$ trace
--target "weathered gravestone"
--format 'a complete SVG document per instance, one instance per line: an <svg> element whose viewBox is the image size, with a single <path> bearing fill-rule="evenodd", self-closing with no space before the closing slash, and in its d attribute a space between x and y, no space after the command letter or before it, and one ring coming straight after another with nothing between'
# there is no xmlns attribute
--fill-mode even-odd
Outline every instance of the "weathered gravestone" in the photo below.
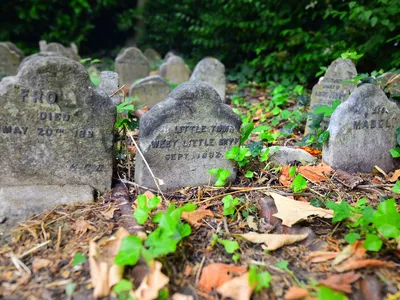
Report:
<svg viewBox="0 0 400 300"><path fill-rule="evenodd" d="M322 105L328 106L332 106L333 101L337 100L346 101L350 94L355 88L355 84L342 84L341 82L351 79L357 75L357 71L353 62L349 59L338 58L329 66L323 78L313 87L312 92L310 106L312 112L318 107ZM326 129L329 124L329 117L323 120L320 125L320 129ZM307 121L306 130L306 134L309 132L312 121L309 117Z"/></svg>
<svg viewBox="0 0 400 300"><path fill-rule="evenodd" d="M56 43L51 43L47 44L44 40L39 42L40 51L43 52L52 52L65 57L78 61L80 61L80 57L79 56L73 49L64 47L62 44Z"/></svg>
<svg viewBox="0 0 400 300"><path fill-rule="evenodd" d="M179 55L174 51L169 51L169 53L168 51L164 57L164 60L167 61L170 57Z"/></svg>
<svg viewBox="0 0 400 300"><path fill-rule="evenodd" d="M48 57L36 56L25 63L16 76L4 78L0 85L0 150L2 157L0 164L0 195L5 195L15 186L17 191L26 190L17 194L26 207L14 206L9 197L2 197L0 216L5 214L10 217L34 211L43 205L43 194L51 194L57 199L57 185L62 185L64 193L76 195L80 191L87 191L79 197L84 200L89 198L88 192L93 200L92 188L102 191L111 187L113 164L113 127L115 120L115 107L104 91L94 88L86 71L80 63L63 57ZM30 202L26 204L25 194L29 196ZM58 200L46 204L49 208ZM33 200L35 194L42 199ZM89 187L85 189L81 185Z"/></svg>
<svg viewBox="0 0 400 300"><path fill-rule="evenodd" d="M190 70L181 57L177 56L170 56L167 61L160 66L160 76L168 80L172 83L175 84L179 84L183 82L188 81L190 76Z"/></svg>
<svg viewBox="0 0 400 300"><path fill-rule="evenodd" d="M323 160L335 169L340 169L349 172L372 172L374 165L378 166L387 172L395 169L399 164L399 159L393 159L389 151L392 148L397 144L395 131L400 123L400 110L394 102L390 101L382 91L376 86L372 84L363 84L352 92L347 101L339 105L331 117L330 124L328 129L330 133L329 139L323 148Z"/></svg>
<svg viewBox="0 0 400 300"><path fill-rule="evenodd" d="M148 76L150 71L149 62L139 49L135 47L129 47L122 51L117 57L115 63L115 72L117 72L119 76L120 85L124 85L128 88L137 80Z"/></svg>
<svg viewBox="0 0 400 300"><path fill-rule="evenodd" d="M21 61L24 57L25 56L23 51L20 49L13 43L9 41L5 41L7 42L1 42L7 45L10 49L18 54L20 58Z"/></svg>
<svg viewBox="0 0 400 300"><path fill-rule="evenodd" d="M147 59L152 66L156 66L159 61L161 61L161 55L155 50L151 48L149 48L144 51L144 54Z"/></svg>
<svg viewBox="0 0 400 300"><path fill-rule="evenodd" d="M17 73L19 65L22 59L22 58L19 53L15 51L6 43L0 43L0 79L6 76L14 75Z"/></svg>
<svg viewBox="0 0 400 300"><path fill-rule="evenodd" d="M191 81L198 81L205 82L209 84L217 91L221 98L224 103L225 101L225 92L226 88L225 75L225 67L220 61L215 58L208 57L201 60L196 66L190 78Z"/></svg>
<svg viewBox="0 0 400 300"><path fill-rule="evenodd" d="M139 99L139 103L147 106L151 107L158 103L162 101L167 97L171 90L169 84L163 79L157 75L153 75L142 79L136 82L131 86L129 95L132 97L136 97Z"/></svg>
<svg viewBox="0 0 400 300"><path fill-rule="evenodd" d="M118 75L117 73L109 71L104 71L100 73L100 83L98 87L98 88L103 90L108 97L110 97L115 106L119 105L121 103L122 99L122 98L119 92L115 93L119 84Z"/></svg>
<svg viewBox="0 0 400 300"><path fill-rule="evenodd" d="M233 162L225 158L226 151L239 144L240 140L240 130L241 120L228 106L223 103L215 90L207 84L199 82L187 82L174 89L164 101L156 105L143 116L140 123L139 147L156 178L160 179L161 189L165 191L172 190L188 186L194 186L208 184L210 177L207 171L213 168L224 168L231 172L229 181L235 180L236 170ZM135 180L139 185L156 189L156 185L145 164L139 152L136 157L135 172Z"/></svg>

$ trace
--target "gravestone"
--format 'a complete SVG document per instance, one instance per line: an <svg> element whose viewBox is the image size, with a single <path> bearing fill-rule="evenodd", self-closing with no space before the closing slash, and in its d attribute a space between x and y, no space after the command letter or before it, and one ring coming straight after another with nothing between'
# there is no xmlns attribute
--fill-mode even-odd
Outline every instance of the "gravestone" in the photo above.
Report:
<svg viewBox="0 0 400 300"><path fill-rule="evenodd" d="M226 88L225 73L225 67L220 61L215 58L208 57L201 60L196 66L190 78L191 81L198 81L205 82L209 84L217 91L221 98L224 103L225 101L225 92Z"/></svg>
<svg viewBox="0 0 400 300"><path fill-rule="evenodd" d="M332 115L328 129L330 133L329 139L323 148L323 160L335 169L340 169L349 172L372 172L374 166L376 165L387 172L394 170L399 164L399 159L393 159L389 151L391 148L395 147L397 143L395 131L400 123L400 110L395 103L391 101L386 97L385 93L376 86L372 84L363 84L352 92L347 101L339 105L336 110Z"/></svg>
<svg viewBox="0 0 400 300"><path fill-rule="evenodd" d="M164 60L167 61L170 57L179 55L174 51L169 51L169 53L168 51L164 57Z"/></svg>
<svg viewBox="0 0 400 300"><path fill-rule="evenodd" d="M207 171L213 168L223 168L228 170L232 173L227 181L233 181L236 176L236 170L234 162L225 158L226 151L240 143L240 133L241 119L228 106L223 103L215 90L209 84L198 82L187 82L174 89L164 101L154 106L141 118L139 136L139 147L155 177L159 179L160 188L164 191L177 189L187 186L194 186L207 184L211 178ZM135 171L135 181L139 185L156 189L155 183L139 152L136 156ZM215 177L210 181L215 183Z"/></svg>
<svg viewBox="0 0 400 300"><path fill-rule="evenodd" d="M147 59L152 66L156 66L159 61L161 61L161 55L155 50L151 48L149 48L144 51L144 54Z"/></svg>
<svg viewBox="0 0 400 300"><path fill-rule="evenodd" d="M59 197L54 192L58 185L63 186L66 193L77 194L76 186L89 186L85 191L92 191L92 188L102 191L111 187L113 164L113 127L115 120L115 107L103 90L94 88L84 67L79 63L64 57L51 57L36 56L27 61L19 70L16 76L4 78L0 85L0 151L2 156L0 167L3 176L0 177L0 194L4 194L14 187L18 191L25 188L31 199L37 191L38 197L44 193L52 194L54 198ZM22 214L13 210L22 208L0 203L3 211L12 216ZM37 199L38 203L32 200L28 204L24 211L30 213L40 201L42 207L42 199ZM20 192L21 204L25 199L25 194ZM81 200L88 199L88 194L81 195ZM56 201L46 204L50 208Z"/></svg>
<svg viewBox="0 0 400 300"><path fill-rule="evenodd" d="M0 80L4 77L17 74L18 68L22 58L19 53L15 51L10 48L10 46L6 43L0 43Z"/></svg>
<svg viewBox="0 0 400 300"><path fill-rule="evenodd" d="M170 56L167 61L160 66L160 75L171 83L175 84L179 84L183 82L188 81L190 76L190 70L181 57L177 56Z"/></svg>
<svg viewBox="0 0 400 300"><path fill-rule="evenodd" d="M23 51L20 49L13 43L9 41L7 41L2 43L6 44L9 48L10 49L15 52L19 55L20 60L22 60L24 57L25 56Z"/></svg>
<svg viewBox="0 0 400 300"><path fill-rule="evenodd" d="M60 56L66 57L72 59L76 61L80 61L80 57L79 56L75 51L70 48L65 48L62 44L58 43L51 43L47 44L44 40L39 42L40 51L43 52L52 52L57 54Z"/></svg>
<svg viewBox="0 0 400 300"><path fill-rule="evenodd" d="M115 72L117 72L119 76L120 86L124 85L128 88L137 80L148 76L150 71L149 62L139 49L135 47L129 47L122 51L117 57L115 63Z"/></svg>
<svg viewBox="0 0 400 300"><path fill-rule="evenodd" d="M109 71L104 71L100 73L100 83L98 87L104 91L107 96L111 99L115 106L119 105L122 101L122 98L120 93L119 92L115 93L119 84L117 83L119 82L117 73Z"/></svg>
<svg viewBox="0 0 400 300"><path fill-rule="evenodd" d="M162 101L167 97L171 90L171 89L168 83L158 75L153 75L144 78L136 82L131 86L129 94L132 97L136 97L139 99L139 103L148 106L149 108Z"/></svg>
<svg viewBox="0 0 400 300"><path fill-rule="evenodd" d="M355 87L353 84L342 84L341 82L351 79L357 75L357 71L353 62L349 59L338 58L330 65L325 73L324 77L319 80L318 84L315 85L312 90L310 106L310 112L313 112L316 107L323 105L332 106L333 101L337 100L346 101L348 97ZM321 122L320 129L326 129L329 124L329 116ZM306 135L310 130L311 118L308 118L306 126Z"/></svg>

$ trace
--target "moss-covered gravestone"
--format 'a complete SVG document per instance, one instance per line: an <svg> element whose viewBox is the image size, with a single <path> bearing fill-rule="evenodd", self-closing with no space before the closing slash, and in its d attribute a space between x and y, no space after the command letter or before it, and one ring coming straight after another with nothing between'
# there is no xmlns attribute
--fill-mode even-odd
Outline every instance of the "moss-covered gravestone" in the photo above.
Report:
<svg viewBox="0 0 400 300"><path fill-rule="evenodd" d="M0 166L1 173L0 182L0 215L21 214L23 210L34 213L36 203L31 192L33 185L35 192L39 187L43 192L52 193L56 204L57 194L51 186L62 186L65 194L70 193L77 195L73 200L94 198L92 191L89 198L87 193L80 195L70 190L77 186L80 191L82 184L91 188L83 191L95 189L102 191L111 187L113 164L113 125L115 121L115 106L103 90L94 88L86 71L80 63L64 57L44 57L38 56L32 58L23 65L16 76L4 78L0 85L0 151L1 155ZM13 192L13 186L20 190L24 186L30 202L21 207L16 208L4 194ZM21 203L24 203L24 193L19 193ZM49 202L46 207L51 207L53 202Z"/></svg>
<svg viewBox="0 0 400 300"><path fill-rule="evenodd" d="M119 76L119 81L121 86L125 85L127 89L137 80L145 77L149 75L150 70L150 66L148 60L138 48L134 47L129 47L120 52L115 61L115 72L117 72Z"/></svg>
<svg viewBox="0 0 400 300"><path fill-rule="evenodd" d="M393 159L389 150L397 145L395 130L400 126L400 110L396 104L388 99L383 91L373 84L363 84L352 92L347 101L339 105L331 117L330 124L328 129L330 133L328 142L323 146L323 160L334 168L343 170L349 172L372 172L375 165L387 172L391 171L399 167L399 159Z"/></svg>
<svg viewBox="0 0 400 300"><path fill-rule="evenodd" d="M129 95L132 97L138 98L140 104L148 106L149 108L160 102L165 99L168 95L170 93L171 89L168 83L162 78L158 75L152 75L139 80L132 85L130 89Z"/></svg>
<svg viewBox="0 0 400 300"><path fill-rule="evenodd" d="M240 130L241 120L227 105L223 104L217 92L208 84L197 82L187 82L174 89L164 101L151 108L142 118L140 123L139 144L140 149L143 154L162 190L167 191L181 188L187 186L195 186L207 184L211 178L207 170L214 168L222 168L231 171L230 181L235 180L236 172L234 162L225 158L225 153L240 142ZM135 174L135 180L139 185L156 189L157 187L151 175L139 153L136 155ZM210 182L216 182L214 177Z"/></svg>

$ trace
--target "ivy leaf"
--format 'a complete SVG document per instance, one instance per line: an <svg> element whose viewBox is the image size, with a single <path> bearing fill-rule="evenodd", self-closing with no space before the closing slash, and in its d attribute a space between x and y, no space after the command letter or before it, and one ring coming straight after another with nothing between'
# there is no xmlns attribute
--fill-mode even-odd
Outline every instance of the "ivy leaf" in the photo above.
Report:
<svg viewBox="0 0 400 300"><path fill-rule="evenodd" d="M155 196L153 196L148 202L148 207L151 209L155 209L157 206L161 201L161 199L159 197Z"/></svg>
<svg viewBox="0 0 400 300"><path fill-rule="evenodd" d="M75 254L74 257L72 264L72 266L75 266L85 262L87 260L87 256L86 258L81 252L79 252Z"/></svg>
<svg viewBox="0 0 400 300"><path fill-rule="evenodd" d="M361 238L361 236L357 233L349 233L344 236L344 240L348 242L351 245L353 245L356 241L357 240Z"/></svg>
<svg viewBox="0 0 400 300"><path fill-rule="evenodd" d="M289 175L290 177L294 177L296 174L296 166L293 166L289 168Z"/></svg>
<svg viewBox="0 0 400 300"><path fill-rule="evenodd" d="M307 186L307 180L300 174L298 174L295 178L292 183L292 186L294 193L300 192L304 190Z"/></svg>
<svg viewBox="0 0 400 300"><path fill-rule="evenodd" d="M320 286L318 290L318 300L346 300L347 298L345 294L341 292L336 291L325 286Z"/></svg>
<svg viewBox="0 0 400 300"><path fill-rule="evenodd" d="M340 203L339 204L331 201L326 201L326 207L334 211L333 220L332 218L332 223L336 223L350 217L350 211L349 204L345 201L343 201Z"/></svg>
<svg viewBox="0 0 400 300"><path fill-rule="evenodd" d="M392 187L392 191L395 193L400 194L400 180L397 180L395 185Z"/></svg>
<svg viewBox="0 0 400 300"><path fill-rule="evenodd" d="M130 235L123 238L121 244L119 251L114 260L114 264L122 266L126 265L130 265L132 266L136 264L140 257L140 255L142 247L142 241L139 237L131 235Z"/></svg>
<svg viewBox="0 0 400 300"><path fill-rule="evenodd" d="M364 243L364 248L370 251L378 252L381 248L383 244L383 242L379 237L378 235L374 234L367 234Z"/></svg>
<svg viewBox="0 0 400 300"><path fill-rule="evenodd" d="M391 147L390 152L393 158L399 158L400 156L400 147L394 147L396 148L392 148Z"/></svg>
<svg viewBox="0 0 400 300"><path fill-rule="evenodd" d="M234 253L235 251L239 249L239 245L237 241L233 241L222 239L218 239L218 242L224 246L226 252L230 254Z"/></svg>
<svg viewBox="0 0 400 300"><path fill-rule="evenodd" d="M269 288L272 277L270 273L268 272L259 272L255 266L250 266L250 268L248 276L249 285L254 287L254 292L258 292L265 288Z"/></svg>
<svg viewBox="0 0 400 300"><path fill-rule="evenodd" d="M244 144L244 143L249 137L251 133L254 128L254 123L252 122L247 122L249 123L244 123L241 128L241 137L240 144Z"/></svg>
<svg viewBox="0 0 400 300"><path fill-rule="evenodd" d="M240 201L236 198L232 198L234 197L231 195L226 195L222 200L222 201L224 204L224 208L223 215L231 215L235 213L235 207L239 202Z"/></svg>
<svg viewBox="0 0 400 300"><path fill-rule="evenodd" d="M247 178L253 178L254 174L255 173L251 171L247 171L244 176Z"/></svg>

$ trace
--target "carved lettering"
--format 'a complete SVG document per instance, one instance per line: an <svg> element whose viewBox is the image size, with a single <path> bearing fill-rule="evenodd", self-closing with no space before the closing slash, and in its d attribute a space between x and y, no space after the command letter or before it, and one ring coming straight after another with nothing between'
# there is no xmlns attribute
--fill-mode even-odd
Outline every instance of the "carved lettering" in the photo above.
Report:
<svg viewBox="0 0 400 300"><path fill-rule="evenodd" d="M0 133L9 134L17 134L24 135L27 133L28 127L18 126L7 125L4 125L0 126Z"/></svg>

